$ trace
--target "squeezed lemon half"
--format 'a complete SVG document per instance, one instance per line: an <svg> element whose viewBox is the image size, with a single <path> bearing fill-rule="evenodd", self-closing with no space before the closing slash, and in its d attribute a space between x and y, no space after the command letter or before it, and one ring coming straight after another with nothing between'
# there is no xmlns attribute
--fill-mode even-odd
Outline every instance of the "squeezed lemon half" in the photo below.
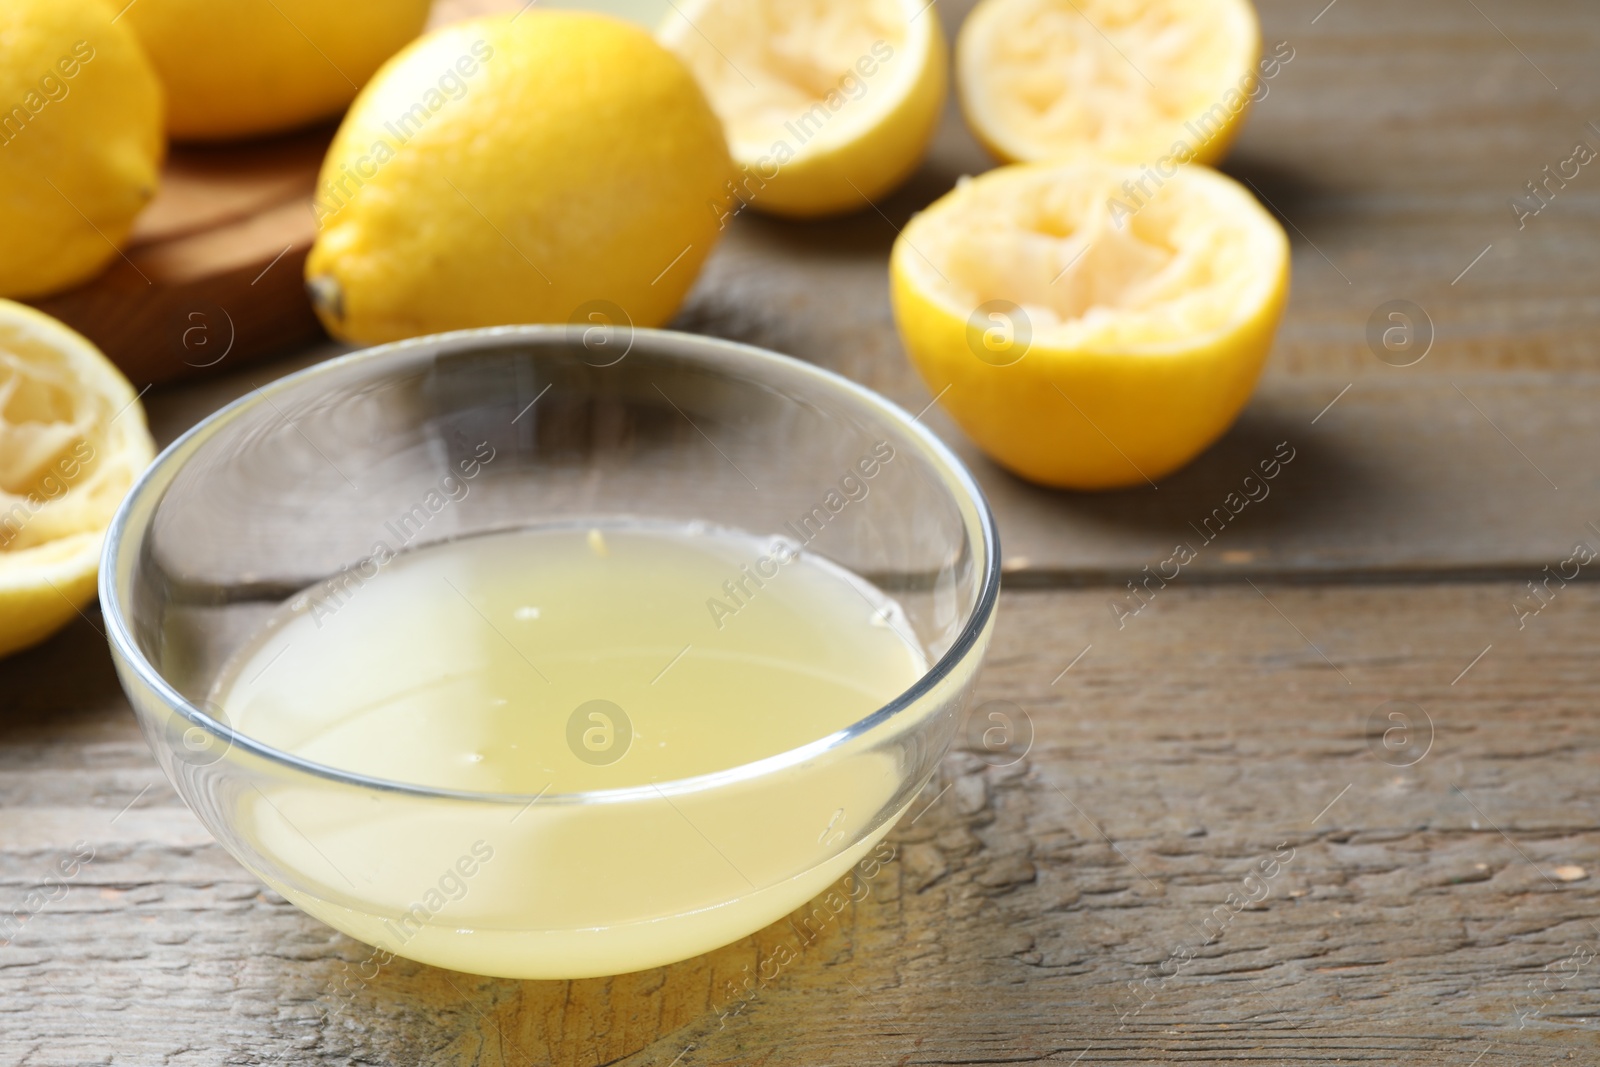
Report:
<svg viewBox="0 0 1600 1067"><path fill-rule="evenodd" d="M1267 356L1287 298L1290 248L1282 227L1241 185L1207 167L1182 166L1155 188L1142 169L1098 160L1009 166L965 182L909 223L891 254L891 297L903 343L929 388L966 433L997 462L1031 481L1058 487L1102 489L1153 482L1189 462L1227 430L1249 398Z"/></svg>
<svg viewBox="0 0 1600 1067"><path fill-rule="evenodd" d="M900 185L918 165L933 134L946 97L948 49L935 11L923 0L684 0L675 4L659 32L660 39L690 66L723 122L740 175L735 180L733 210L745 204L759 211L794 217L811 217L860 210Z"/></svg>
<svg viewBox="0 0 1600 1067"><path fill-rule="evenodd" d="M1183 162L1213 163L1221 159L1236 136L1258 82L1255 68L1260 52L1260 26L1250 0L983 0L964 23L957 42L957 84L962 105L972 130L991 152L1006 162L1031 161L1095 154L1129 162L1149 162L1171 154Z"/></svg>
<svg viewBox="0 0 1600 1067"><path fill-rule="evenodd" d="M94 597L103 534L129 487L154 457L154 448L137 395L124 376L90 342L53 318L13 302L0 299L0 657L30 646L54 634Z"/></svg>

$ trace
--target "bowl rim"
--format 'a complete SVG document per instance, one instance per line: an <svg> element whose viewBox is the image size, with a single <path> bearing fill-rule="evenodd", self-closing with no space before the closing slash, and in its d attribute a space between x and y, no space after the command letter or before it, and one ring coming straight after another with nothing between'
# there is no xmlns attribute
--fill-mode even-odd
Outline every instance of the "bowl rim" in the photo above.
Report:
<svg viewBox="0 0 1600 1067"><path fill-rule="evenodd" d="M708 368L732 369L742 364L776 368L854 397L918 441L941 474L960 511L971 510L975 521L963 521L986 555L974 603L954 643L913 684L863 718L811 742L735 767L645 785L566 793L515 793L448 789L343 770L270 746L217 720L176 691L148 659L131 635L118 585L125 559L131 518L158 480L163 494L182 465L172 466L197 437L209 436L245 412L323 375L429 348L436 354L464 341L546 344L571 341L570 327L558 325L519 325L468 329L428 335L360 349L312 365L255 388L205 417L163 449L130 487L107 530L100 566L99 591L107 638L115 656L172 712L227 746L223 755L235 748L283 768L347 786L431 798L526 805L614 803L704 791L763 776L805 762L876 731L934 691L969 656L995 617L1001 578L1001 549L997 525L983 492L964 464L934 433L886 397L829 369L754 345L673 330L634 328L629 349L643 340L663 347L669 357L698 356ZM149 523L136 531L142 547Z"/></svg>

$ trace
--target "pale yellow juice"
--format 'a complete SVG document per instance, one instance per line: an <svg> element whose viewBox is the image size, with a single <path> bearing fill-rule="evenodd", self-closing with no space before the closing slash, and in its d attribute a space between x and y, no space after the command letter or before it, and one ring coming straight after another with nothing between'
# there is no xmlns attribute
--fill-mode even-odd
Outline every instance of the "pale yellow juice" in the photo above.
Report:
<svg viewBox="0 0 1600 1067"><path fill-rule="evenodd" d="M513 795L497 802L357 789L331 792L290 781L240 798L241 824L274 888L328 922L387 951L456 969L517 977L580 977L656 966L734 940L795 908L842 874L887 830L883 807L899 785L893 759L869 751L836 760L824 742L908 689L926 671L926 660L900 607L865 581L791 543L705 527L615 526L503 532L437 545L354 570L295 599L230 663L212 696L235 730L316 763L374 778L472 794ZM818 758L786 755L811 744Z"/></svg>

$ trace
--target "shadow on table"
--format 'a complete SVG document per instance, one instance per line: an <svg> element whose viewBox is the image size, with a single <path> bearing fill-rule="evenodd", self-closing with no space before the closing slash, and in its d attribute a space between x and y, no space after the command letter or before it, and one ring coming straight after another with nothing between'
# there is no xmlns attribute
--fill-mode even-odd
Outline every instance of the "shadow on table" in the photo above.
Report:
<svg viewBox="0 0 1600 1067"><path fill-rule="evenodd" d="M88 729L118 713L126 716L125 724L131 735L137 729L119 684L104 635L104 624L93 602L63 630L36 646L0 660L0 745L28 744L33 737L47 733L54 738Z"/></svg>
<svg viewBox="0 0 1600 1067"><path fill-rule="evenodd" d="M1006 524L1023 527L1026 534L1053 529L1060 533L1056 545L1015 544L1016 549L1037 557L1040 547L1051 549L1051 559L1033 559L1044 566L1080 563L1090 570L1130 539L1153 550L1185 542L1200 550L1213 540L1241 549L1264 542L1285 545L1322 543L1328 530L1349 524L1351 506L1387 495L1385 474L1362 456L1343 449L1324 435L1310 434L1307 416L1259 398L1219 441L1189 465L1157 483L1101 493L1078 493L1039 487L1010 474L964 443L959 449L973 469L997 513L1006 517L1028 512L1032 521ZM1074 540L1076 533L1094 533L1093 541ZM1277 471L1276 477L1267 480L1262 463Z"/></svg>

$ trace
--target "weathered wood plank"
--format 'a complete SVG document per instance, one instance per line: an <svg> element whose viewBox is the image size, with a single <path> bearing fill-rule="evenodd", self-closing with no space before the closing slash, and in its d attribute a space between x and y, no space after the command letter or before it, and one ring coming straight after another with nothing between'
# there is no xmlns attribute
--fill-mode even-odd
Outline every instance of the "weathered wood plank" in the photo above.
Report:
<svg viewBox="0 0 1600 1067"><path fill-rule="evenodd" d="M1586 59L1600 22L1582 3L1474 8L1440 0L1395 9L1376 0L1342 0L1314 23L1302 3L1263 4L1266 39L1291 41L1296 52L1254 114L1229 169L1253 182L1292 221L1298 282L1265 385L1237 428L1202 459L1155 491L1085 496L1035 490L990 466L936 408L925 418L973 463L1000 516L1015 581L1055 583L1109 580L1169 558L1180 539L1200 550L1189 577L1301 574L1516 574L1561 560L1600 512L1589 454L1597 395L1594 284L1600 277L1600 176L1591 190L1587 168L1520 232L1507 201L1562 148L1583 133L1585 108L1600 120L1600 70ZM952 110L926 166L903 192L850 218L798 226L745 213L734 222L677 324L683 328L763 345L843 372L918 412L932 396L905 359L889 318L885 261L898 225L957 179L990 166ZM1367 347L1367 321L1381 302L1414 299L1431 317L1437 336L1425 359L1404 369L1385 364ZM159 436L169 438L228 398L310 359L293 361L149 397ZM1190 529L1219 507L1281 440L1303 457L1212 546ZM952 31L969 4L938 5ZM1457 281L1470 259L1492 242L1494 250Z"/></svg>
<svg viewBox="0 0 1600 1067"><path fill-rule="evenodd" d="M1268 373L1384 374L1365 341L1368 320L1385 301L1408 298L1425 308L1438 336L1416 373L1450 375L1489 369L1591 370L1600 351L1592 329L1600 267L1600 169L1582 165L1576 178L1548 189L1549 205L1520 226L1509 201L1571 155L1578 140L1600 151L1600 68L1591 61L1600 19L1581 1L1526 5L1341 0L1313 24L1322 5L1296 0L1266 0L1259 4L1267 46L1286 40L1294 52L1254 111L1224 170L1253 186L1289 223L1296 284ZM823 223L793 224L744 213L730 229L685 317L694 328L772 347L840 369L906 401L927 394L911 384L888 316L884 265L897 228L961 177L993 167L952 107L924 166L904 190L854 216ZM944 1L937 6L952 34L971 3Z"/></svg>
<svg viewBox="0 0 1600 1067"><path fill-rule="evenodd" d="M1233 435L1160 489L1091 498L1040 492L974 462L1000 514L1016 585L1088 583L1090 589L1008 592L981 699L1010 699L1028 711L1038 739L1025 761L1005 770L958 752L916 816L896 831L897 860L749 1003L729 987L796 935L783 924L707 957L644 974L575 984L497 982L395 962L341 1008L335 985L367 952L261 890L183 809L144 750L90 618L38 650L0 663L0 912L27 915L0 951L0 1063L211 1063L679 1064L1399 1062L1459 1067L1590 1061L1597 1043L1600 831L1592 790L1600 760L1593 644L1600 588L1567 585L1535 616L1524 586L1600 519L1592 470L1600 181L1589 166L1520 230L1507 201L1581 139L1600 146L1600 70L1592 62L1600 18L1583 2L1265 0L1265 35L1297 49L1229 162L1292 222L1297 287L1264 388ZM985 161L952 113L928 163L905 191L854 217L806 227L741 216L695 293L679 325L777 348L844 372L918 411L931 395L906 366L888 316L883 262L897 225ZM1156 561L1283 439L1298 457L1174 582L1112 610L1121 580ZM328 350L146 398L163 441L231 398ZM1374 307L1396 297L1422 304L1438 331L1428 358L1402 371L1377 361L1364 337ZM1389 700L1415 701L1431 718L1433 747L1413 766L1369 735L1371 715ZM96 850L60 898L36 910L25 901L81 840ZM1366 574L1389 584L1307 587L1275 581ZM1215 908L1263 884L1270 895L1221 923ZM1404 579L1503 575L1516 580L1419 584ZM951 29L970 4L942 0L937 9ZM1268 880L1260 869L1282 845L1295 851Z"/></svg>
<svg viewBox="0 0 1600 1067"><path fill-rule="evenodd" d="M1496 575L1536 578L1543 567L1565 560L1580 539L1599 549L1600 493L1593 475L1594 407L1600 400L1600 376L1508 375L1408 378L1398 370L1384 377L1277 379L1264 387L1231 432L1193 465L1159 484L1107 495L1076 495L1038 489L995 469L952 431L946 434L976 469L1001 523L1009 576L1036 584L1129 579L1150 570L1204 580L1233 576Z"/></svg>
<svg viewBox="0 0 1600 1067"><path fill-rule="evenodd" d="M149 761L107 669L84 670L101 638L85 623L39 651L0 664L9 713L0 728L0 903L11 909L79 839L96 850L63 897L30 918L0 951L0 1022L7 1062L631 1064L824 1063L1074 1062L1314 1062L1540 1064L1592 1056L1600 1007L1600 888L1600 824L1591 793L1600 758L1591 634L1600 622L1600 589L1569 586L1520 632L1507 606L1521 590L1511 583L1331 588L1171 586L1119 631L1099 590L1008 593L980 699L1010 699L1029 713L1037 739L1023 762L1001 769L968 752L951 755L939 784L892 836L899 854L856 903L744 1006L728 985L798 935L786 923L699 960L606 982L526 983L487 980L396 962L342 1004L327 988L367 952L263 891L194 825ZM1411 767L1379 761L1367 721L1392 699L1415 701L1432 721L1432 747ZM1263 897L1245 910L1216 913L1231 893ZM1388 759L1407 762L1426 741L1421 730Z"/></svg>
<svg viewBox="0 0 1600 1067"><path fill-rule="evenodd" d="M1289 41L1295 56L1272 81L1225 169L1252 184L1291 224L1296 285L1269 373L1385 374L1365 343L1367 322L1378 306L1392 299L1414 300L1429 314L1438 337L1415 374L1456 374L1493 369L1587 370L1596 364L1594 281L1600 277L1600 178L1591 166L1545 190L1550 205L1520 224L1509 201L1566 159L1580 139L1600 150L1600 70L1592 62L1598 19L1581 0L1525 6L1428 0L1397 7L1382 0L1342 0L1314 22L1303 0L1266 0L1260 5L1266 41ZM989 169L994 162L975 144L952 103L927 162L903 191L850 218L797 225L745 213L735 221L681 322L691 328L773 347L848 373L908 403L927 395L904 362L888 316L885 264L897 227L965 175ZM944 0L936 7L953 35L971 0ZM463 10L521 6L514 0L472 0Z"/></svg>
<svg viewBox="0 0 1600 1067"><path fill-rule="evenodd" d="M175 148L166 162L157 196L137 221L123 256L82 286L34 303L85 334L139 385L202 376L225 359L241 366L324 336L302 288L303 267L316 233L309 200L331 132L327 127L244 145Z"/></svg>
<svg viewBox="0 0 1600 1067"><path fill-rule="evenodd" d="M1039 585L1122 582L1171 558L1180 543L1196 554L1181 570L1188 580L1211 580L1233 576L1526 576L1567 558L1580 538L1600 548L1600 483L1594 477L1594 410L1600 410L1600 375L1482 374L1445 378L1385 367L1389 374L1358 378L1288 376L1267 382L1234 430L1190 467L1160 484L1109 494L1077 494L1041 489L1013 477L986 460L939 411L923 417L975 471L999 519L1009 581ZM164 443L217 406L336 349L326 348L229 377L151 396L148 404L156 436ZM1263 462L1277 477L1263 479ZM1063 401L1063 417L1077 417Z"/></svg>

